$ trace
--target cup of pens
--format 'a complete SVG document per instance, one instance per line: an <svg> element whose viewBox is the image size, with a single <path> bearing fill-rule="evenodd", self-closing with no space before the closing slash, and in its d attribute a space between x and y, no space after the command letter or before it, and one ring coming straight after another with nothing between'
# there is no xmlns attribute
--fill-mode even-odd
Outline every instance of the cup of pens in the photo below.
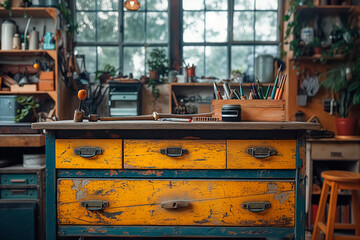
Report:
<svg viewBox="0 0 360 240"><path fill-rule="evenodd" d="M195 68L197 68L193 65L191 66L187 66L186 69L187 82L192 82L193 79L194 81L195 75Z"/></svg>

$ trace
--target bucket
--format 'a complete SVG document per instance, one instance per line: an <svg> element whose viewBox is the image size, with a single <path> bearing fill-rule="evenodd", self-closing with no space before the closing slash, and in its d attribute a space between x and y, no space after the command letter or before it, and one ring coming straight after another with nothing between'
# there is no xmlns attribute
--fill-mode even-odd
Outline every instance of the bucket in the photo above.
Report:
<svg viewBox="0 0 360 240"><path fill-rule="evenodd" d="M255 75L259 80L260 82L267 83L273 82L274 78L274 72L273 74L274 69L273 65L274 59L272 55L260 55L256 57L255 64Z"/></svg>

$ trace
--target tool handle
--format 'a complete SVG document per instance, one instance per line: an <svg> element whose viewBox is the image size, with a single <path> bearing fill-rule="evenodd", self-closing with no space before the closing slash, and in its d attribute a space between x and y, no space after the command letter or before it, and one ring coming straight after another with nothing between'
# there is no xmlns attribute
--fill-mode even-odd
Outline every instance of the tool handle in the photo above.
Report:
<svg viewBox="0 0 360 240"><path fill-rule="evenodd" d="M271 98L271 100L274 100L277 88L278 81L278 77L277 77L274 84L272 91Z"/></svg>

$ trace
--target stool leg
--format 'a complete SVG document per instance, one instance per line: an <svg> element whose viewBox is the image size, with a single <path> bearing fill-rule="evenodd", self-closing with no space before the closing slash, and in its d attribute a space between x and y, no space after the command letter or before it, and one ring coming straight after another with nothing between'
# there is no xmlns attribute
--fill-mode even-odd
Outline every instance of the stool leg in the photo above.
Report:
<svg viewBox="0 0 360 240"><path fill-rule="evenodd" d="M326 204L328 196L329 186L327 180L324 180L324 184L323 185L319 203L319 205L317 213L312 236L312 240L318 240L319 238L319 236L320 230L318 226L318 222L323 222L324 220L324 216Z"/></svg>
<svg viewBox="0 0 360 240"><path fill-rule="evenodd" d="M336 210L337 204L338 192L338 188L339 184L337 182L333 182L331 188L330 198L329 205L329 210L328 214L327 227L326 236L325 240L333 240L334 232L334 227Z"/></svg>
<svg viewBox="0 0 360 240"><path fill-rule="evenodd" d="M355 234L356 236L360 236L360 209L359 192L356 190L352 190L352 207L353 211L354 221L355 227L356 225Z"/></svg>

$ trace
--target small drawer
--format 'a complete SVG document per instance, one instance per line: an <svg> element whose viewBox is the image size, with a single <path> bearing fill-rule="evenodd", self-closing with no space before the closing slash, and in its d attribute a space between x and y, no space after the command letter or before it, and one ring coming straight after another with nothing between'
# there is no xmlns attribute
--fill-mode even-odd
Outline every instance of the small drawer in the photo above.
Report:
<svg viewBox="0 0 360 240"><path fill-rule="evenodd" d="M294 226L295 206L295 182L291 181L203 180L183 179L160 180L152 179L100 179L81 179L58 179L57 212L59 224L70 225L154 225L163 226L167 225L188 226L272 226L287 227Z"/></svg>
<svg viewBox="0 0 360 240"><path fill-rule="evenodd" d="M18 174L14 173L16 174L0 174L0 184L7 185L36 185L37 183L37 174Z"/></svg>
<svg viewBox="0 0 360 240"><path fill-rule="evenodd" d="M225 140L124 140L124 167L131 169L226 169L226 151Z"/></svg>
<svg viewBox="0 0 360 240"><path fill-rule="evenodd" d="M311 145L311 159L314 160L356 160L360 159L360 143L342 142L335 143L327 142L318 143L312 142Z"/></svg>
<svg viewBox="0 0 360 240"><path fill-rule="evenodd" d="M227 159L228 163L227 165L228 169L296 169L296 140L227 140Z"/></svg>
<svg viewBox="0 0 360 240"><path fill-rule="evenodd" d="M122 168L122 140L116 139L57 139L55 143L56 147L56 168L83 169L118 169Z"/></svg>
<svg viewBox="0 0 360 240"><path fill-rule="evenodd" d="M1 189L1 199L37 199L37 189L33 189L29 188L25 189L15 188L17 189Z"/></svg>

